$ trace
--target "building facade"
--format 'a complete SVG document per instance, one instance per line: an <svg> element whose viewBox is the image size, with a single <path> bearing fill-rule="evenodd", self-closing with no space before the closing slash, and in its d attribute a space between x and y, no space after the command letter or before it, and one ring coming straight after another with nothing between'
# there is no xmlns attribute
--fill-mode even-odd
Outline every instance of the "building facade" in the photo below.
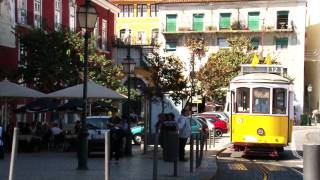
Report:
<svg viewBox="0 0 320 180"><path fill-rule="evenodd" d="M190 53L186 45L187 38L204 38L208 43L208 51L204 57L194 65L196 71L206 62L209 54L217 51L221 48L228 48L227 38L237 36L245 36L250 38L257 54L264 58L269 54L274 58L282 65L287 68L289 77L294 78L295 106L296 119L299 119L303 109L304 101L304 55L305 33L305 20L306 4L305 0L290 0L286 1L282 0L246 1L224 0L226 1L210 0L203 1L197 0L192 0L188 1L180 0L163 0L159 2L158 10L159 9L158 15L160 20L160 30L162 35L160 38L161 43L167 52L176 54L183 60L188 71L190 72Z"/></svg>
<svg viewBox="0 0 320 180"><path fill-rule="evenodd" d="M311 108L310 106L311 111L315 109L320 110L319 104L320 98L320 84L319 80L320 60L320 43L319 39L320 27L320 12L318 7L320 7L320 1L316 0L308 0L307 7L306 31L305 62L305 92L308 85L311 84L313 88L311 94ZM308 112L309 105L308 101L308 95L306 92L305 95L306 99L305 104L306 102L305 108L306 112Z"/></svg>
<svg viewBox="0 0 320 180"><path fill-rule="evenodd" d="M0 69L15 69L19 63L19 54L23 51L19 42L15 34L15 30L18 29L24 31L35 28L40 28L48 32L68 29L72 31L80 31L77 19L77 9L84 4L85 0L8 0L0 1L1 14L0 19L0 30L1 34L0 39ZM104 53L107 57L111 58L111 50L112 40L114 37L114 33L115 19L120 9L108 1L102 0L92 0L93 5L96 7L98 14L98 18L96 26L93 32L93 36L97 37L97 42L96 46L98 51Z"/></svg>

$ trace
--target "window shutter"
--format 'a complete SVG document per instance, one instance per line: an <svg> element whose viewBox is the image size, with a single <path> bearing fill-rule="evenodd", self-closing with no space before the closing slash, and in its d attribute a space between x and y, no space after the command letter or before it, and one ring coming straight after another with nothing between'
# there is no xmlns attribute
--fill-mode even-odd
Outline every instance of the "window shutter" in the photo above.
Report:
<svg viewBox="0 0 320 180"><path fill-rule="evenodd" d="M176 30L176 19L177 15L167 15L166 24L167 22L166 27L167 32L175 32Z"/></svg>
<svg viewBox="0 0 320 180"><path fill-rule="evenodd" d="M259 14L261 13L257 12L251 12L247 15L249 16L248 19L248 26L249 30L250 30L254 31L259 30Z"/></svg>
<svg viewBox="0 0 320 180"><path fill-rule="evenodd" d="M230 27L230 21L231 13L221 13L220 16L220 29L229 29Z"/></svg>
<svg viewBox="0 0 320 180"><path fill-rule="evenodd" d="M202 14L194 14L193 17L193 30L196 31L203 31L203 19L204 15Z"/></svg>

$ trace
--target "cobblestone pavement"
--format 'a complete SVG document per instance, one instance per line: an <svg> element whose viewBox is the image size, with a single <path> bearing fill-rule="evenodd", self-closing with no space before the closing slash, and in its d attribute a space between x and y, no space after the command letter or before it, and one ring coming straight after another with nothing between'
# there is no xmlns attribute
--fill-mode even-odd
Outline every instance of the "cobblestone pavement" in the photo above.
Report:
<svg viewBox="0 0 320 180"><path fill-rule="evenodd" d="M104 155L98 155L88 158L88 164L89 170L85 171L76 170L77 166L77 159L75 153L43 152L41 153L19 153L16 162L16 166L14 172L14 180L57 180L61 179L66 180L104 180ZM134 152L132 157L127 157L120 159L116 165L115 161L110 161L110 180L148 180L152 179L153 171L153 164L152 151L148 151L148 154L142 155L138 146L134 146L133 150ZM190 162L178 162L178 177L173 177L173 163L165 162L159 157L158 164L158 179L190 179L194 180L201 179L210 179L216 172L216 163L215 152L222 148L226 143L224 139L220 138L217 142L216 147L204 152L204 155L201 167L195 169L193 173L189 173ZM6 154L5 159L0 161L0 180L4 180L8 179L10 160L9 154ZM189 151L185 153L189 155Z"/></svg>

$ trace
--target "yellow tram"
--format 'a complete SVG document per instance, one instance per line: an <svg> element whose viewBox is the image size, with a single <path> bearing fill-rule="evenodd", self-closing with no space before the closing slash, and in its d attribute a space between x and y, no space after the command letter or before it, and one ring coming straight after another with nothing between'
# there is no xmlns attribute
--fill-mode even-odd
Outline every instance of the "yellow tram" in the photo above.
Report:
<svg viewBox="0 0 320 180"><path fill-rule="evenodd" d="M231 103L230 101L231 129L231 142L233 143L235 150L242 150L251 155L262 154L266 154L270 156L278 156L278 152L283 151L283 147L287 146L291 139L291 134L293 122L293 99L292 84L290 80L280 75L269 73L250 73L235 77L230 83Z"/></svg>

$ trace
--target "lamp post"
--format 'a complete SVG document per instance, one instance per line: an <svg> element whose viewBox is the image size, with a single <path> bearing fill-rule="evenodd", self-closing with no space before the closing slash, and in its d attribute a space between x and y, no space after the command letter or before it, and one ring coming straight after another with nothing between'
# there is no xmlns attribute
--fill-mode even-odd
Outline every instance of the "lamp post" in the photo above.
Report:
<svg viewBox="0 0 320 180"><path fill-rule="evenodd" d="M311 98L312 86L309 82L308 88L307 86L308 96L308 100L309 106L308 104L309 116L308 120L309 122L309 126L311 126Z"/></svg>
<svg viewBox="0 0 320 180"><path fill-rule="evenodd" d="M80 131L78 136L79 140L78 159L78 170L86 170L88 169L87 165L88 151L88 143L87 139L88 133L86 122L87 108L87 91L88 69L88 47L89 29L93 29L95 26L98 15L96 9L91 5L90 0L86 0L84 5L80 6L78 12L77 11L78 20L80 28L84 28L85 29L84 40L84 72L83 93L83 107L81 119L81 126Z"/></svg>
<svg viewBox="0 0 320 180"><path fill-rule="evenodd" d="M127 58L123 60L123 63L122 64L124 68L124 72L129 76L127 76L128 82L127 81L128 97L128 118L130 114L131 103L130 105L131 102L131 98L130 85L131 84L130 79L131 74L135 73L134 72L135 67L136 63L134 61L131 57L130 52L130 48L129 46L128 51Z"/></svg>

